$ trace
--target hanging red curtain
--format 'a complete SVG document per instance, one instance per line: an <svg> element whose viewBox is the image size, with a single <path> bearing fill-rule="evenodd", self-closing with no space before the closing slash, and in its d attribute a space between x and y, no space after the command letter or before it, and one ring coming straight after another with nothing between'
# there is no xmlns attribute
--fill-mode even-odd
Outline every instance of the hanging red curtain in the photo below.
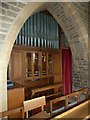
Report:
<svg viewBox="0 0 90 120"><path fill-rule="evenodd" d="M63 94L66 95L72 92L72 57L70 49L69 48L67 49L62 49L62 75L63 89Z"/></svg>

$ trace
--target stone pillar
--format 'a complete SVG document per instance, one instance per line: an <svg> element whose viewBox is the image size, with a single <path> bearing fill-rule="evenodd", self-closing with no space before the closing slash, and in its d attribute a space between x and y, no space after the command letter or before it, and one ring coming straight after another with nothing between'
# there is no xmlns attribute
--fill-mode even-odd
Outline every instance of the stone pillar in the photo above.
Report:
<svg viewBox="0 0 90 120"><path fill-rule="evenodd" d="M0 62L0 112L8 110L7 109L7 80L6 82L7 78L7 68L4 60L3 62L1 58L0 59L1 59Z"/></svg>

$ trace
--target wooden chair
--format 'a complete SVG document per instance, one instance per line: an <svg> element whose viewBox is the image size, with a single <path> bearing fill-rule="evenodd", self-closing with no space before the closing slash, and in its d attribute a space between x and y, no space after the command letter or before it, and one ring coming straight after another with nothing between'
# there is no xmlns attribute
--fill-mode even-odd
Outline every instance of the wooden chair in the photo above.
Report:
<svg viewBox="0 0 90 120"><path fill-rule="evenodd" d="M43 97L40 97L29 100L23 102L24 107L24 111L26 114L26 118L28 118L28 111L41 107L41 112L40 112L36 114L31 116L30 118L45 118L45 119L50 117L46 111L44 111L44 105L46 105L46 101L45 96L41 96Z"/></svg>

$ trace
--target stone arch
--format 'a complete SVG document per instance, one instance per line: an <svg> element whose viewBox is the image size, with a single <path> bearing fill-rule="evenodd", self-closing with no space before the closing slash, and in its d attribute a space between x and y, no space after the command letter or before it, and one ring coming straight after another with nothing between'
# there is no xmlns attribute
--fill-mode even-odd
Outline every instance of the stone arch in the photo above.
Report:
<svg viewBox="0 0 90 120"><path fill-rule="evenodd" d="M69 44L72 52L73 58L73 85L80 87L87 87L88 85L88 33L86 28L78 12L73 3L52 3L48 9L50 13L51 13L62 28L68 39Z"/></svg>
<svg viewBox="0 0 90 120"><path fill-rule="evenodd" d="M12 50L14 42L16 37L19 32L19 31L26 20L26 19L37 11L42 10L43 8L44 3L43 2L39 3L33 3L35 2L28 4L27 4L22 8L24 9L21 9L20 13L19 13L14 21L11 25L9 30L8 30L2 45L2 48L0 52L0 58L1 56L0 63L0 71L1 69L0 73L1 77L0 84L0 94L1 92L0 96L1 100L0 101L0 112L7 110L7 68L10 56L10 54Z"/></svg>
<svg viewBox="0 0 90 120"><path fill-rule="evenodd" d="M0 103L3 107L3 110L1 106L0 112L1 111L3 111L7 109L7 104L6 85L6 77L7 67L10 56L11 51L14 43L14 41L16 37L19 32L19 31L23 24L29 16L33 14L35 12L41 10L43 10L43 8L42 6L50 12L62 28L66 35L68 39L73 55L73 57L78 64L78 68L82 67L82 69L83 69L87 66L81 67L83 66L79 64L82 63L80 62L85 63L87 62L87 32L79 15L78 14L77 9L76 11L72 3L71 4L67 3L63 4L65 3L31 3L30 4L26 4L25 6L20 12L14 21L11 25L11 26L7 33L4 41L3 44L2 50L0 54L1 59L0 62L1 75L1 85L0 89L2 94L3 89L5 92L5 96L4 94L3 98L1 93L2 101ZM78 56L79 45L81 49L80 51L80 53ZM73 21L78 17L79 18L75 21L77 22ZM83 53L81 57L80 54L82 53ZM76 39L73 38L76 36ZM84 33L83 35L83 31L84 29ZM86 72L85 70L85 74L86 76ZM47 4L49 5L47 6L46 4ZM81 27L82 25L82 29ZM81 75L80 73L79 75ZM80 79L82 79L81 77Z"/></svg>

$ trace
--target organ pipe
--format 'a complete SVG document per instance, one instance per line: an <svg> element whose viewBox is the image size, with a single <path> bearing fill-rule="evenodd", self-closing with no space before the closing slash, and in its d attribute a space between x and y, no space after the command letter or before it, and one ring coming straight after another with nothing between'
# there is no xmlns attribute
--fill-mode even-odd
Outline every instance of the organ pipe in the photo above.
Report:
<svg viewBox="0 0 90 120"><path fill-rule="evenodd" d="M38 13L37 13L29 17L24 24L21 29L16 39L15 44L22 45L32 46L37 47L46 47L59 49L59 39L58 24L53 17L47 14L40 12Z"/></svg>

